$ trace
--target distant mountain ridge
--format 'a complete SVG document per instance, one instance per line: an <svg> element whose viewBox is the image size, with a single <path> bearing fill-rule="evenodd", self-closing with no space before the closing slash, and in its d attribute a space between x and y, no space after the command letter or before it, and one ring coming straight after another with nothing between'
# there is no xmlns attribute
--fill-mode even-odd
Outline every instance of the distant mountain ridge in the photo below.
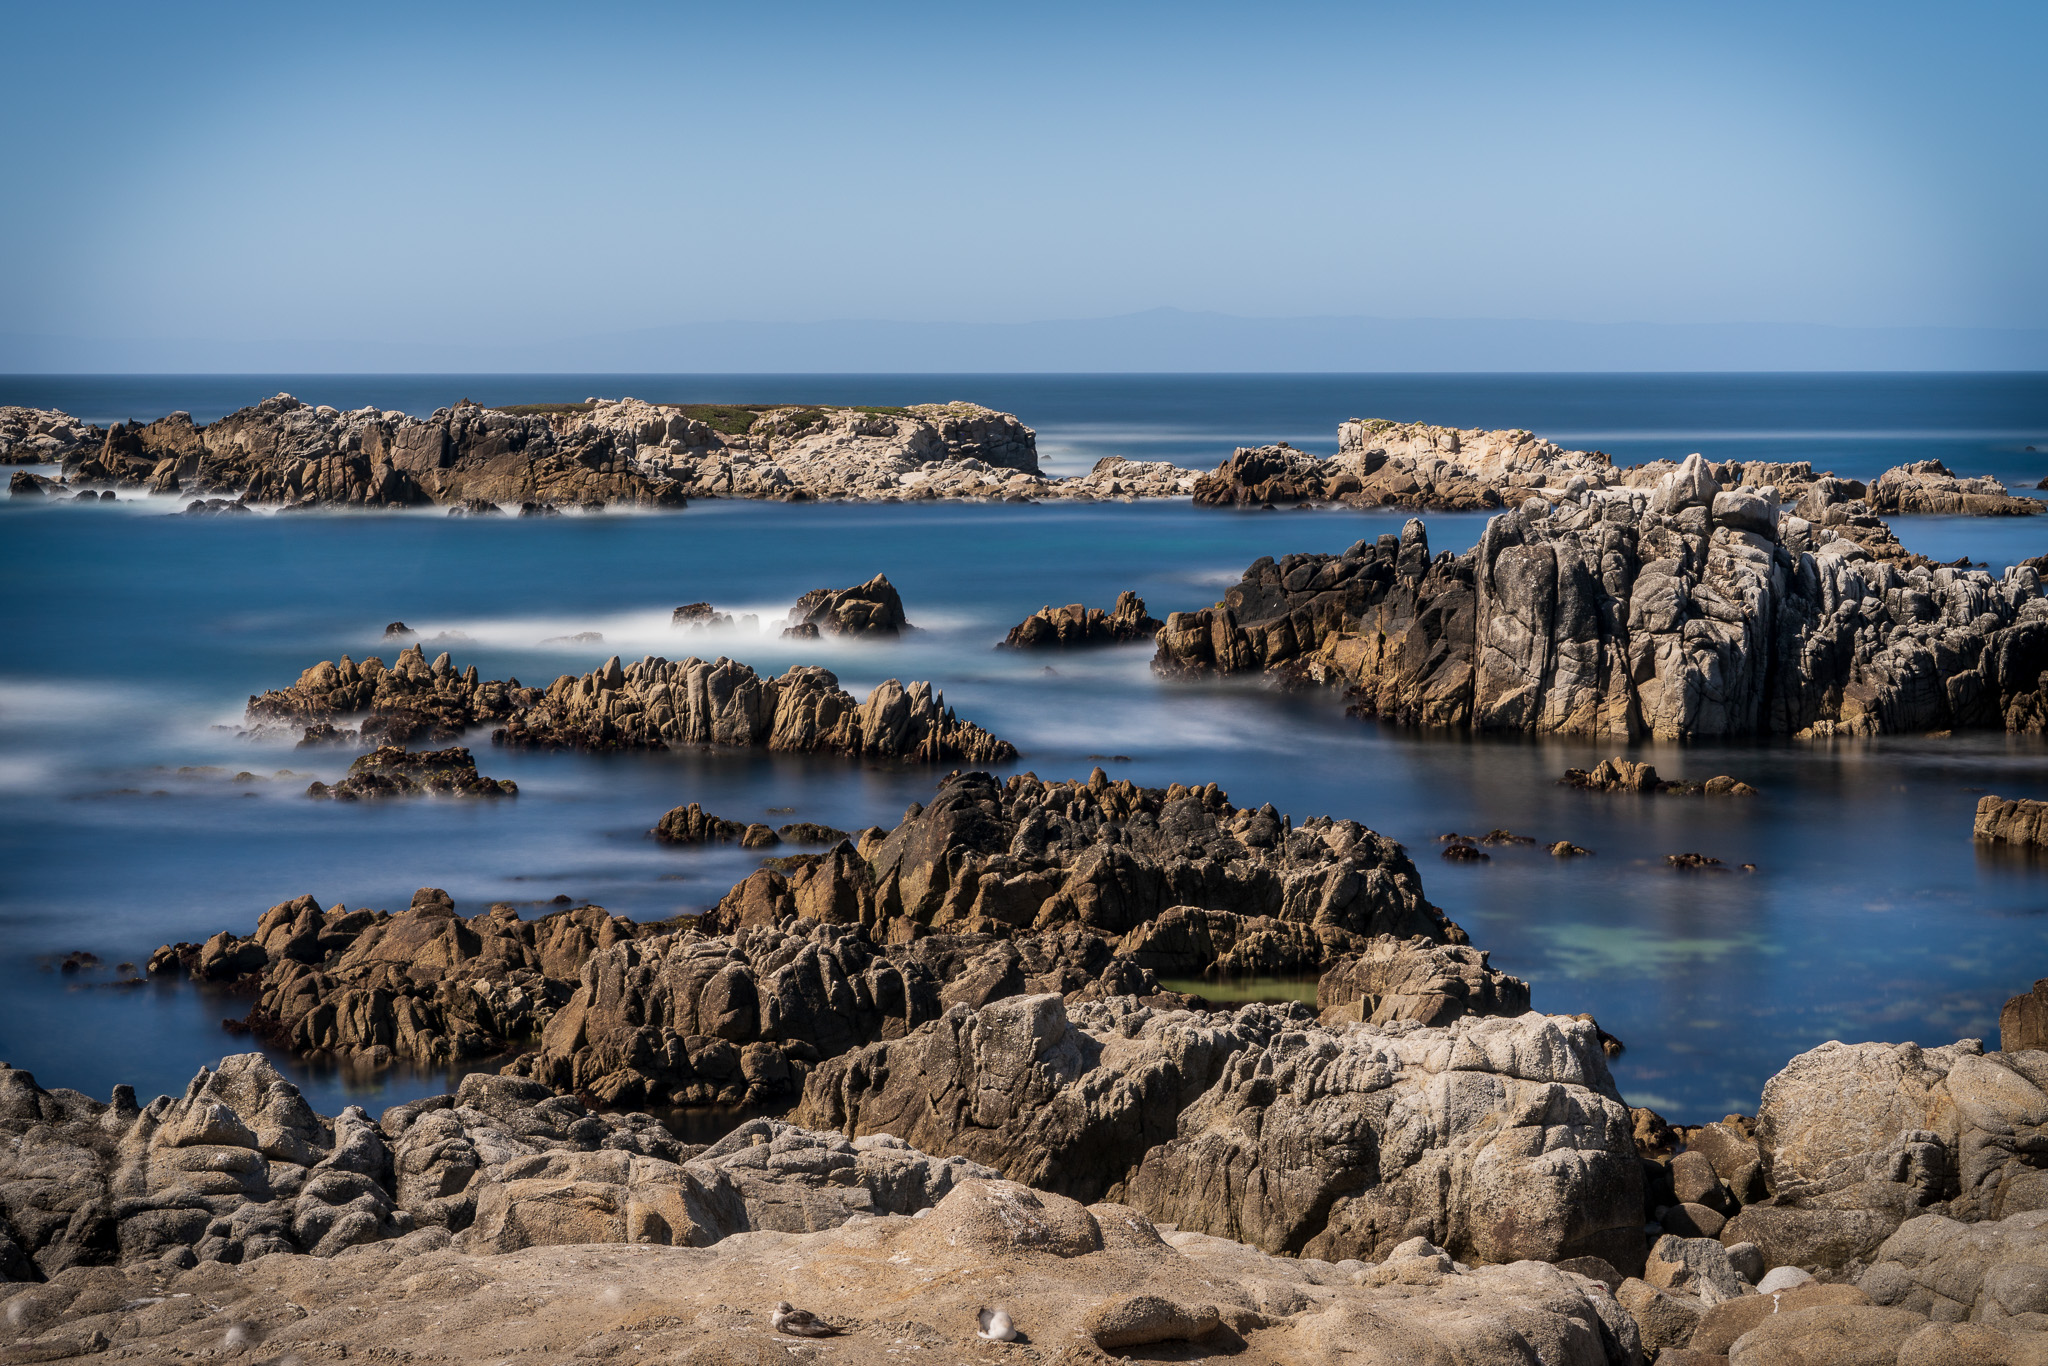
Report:
<svg viewBox="0 0 2048 1366"><path fill-rule="evenodd" d="M2048 370L2048 329L1925 327L1841 327L1812 324L1666 324L1497 319L1394 319L1350 316L1255 318L1164 308L1110 317L1016 323L939 323L868 320L805 322L700 322L545 340L497 344L298 339L263 340L92 338L0 333L0 373L1136 373L1854 371Z"/></svg>

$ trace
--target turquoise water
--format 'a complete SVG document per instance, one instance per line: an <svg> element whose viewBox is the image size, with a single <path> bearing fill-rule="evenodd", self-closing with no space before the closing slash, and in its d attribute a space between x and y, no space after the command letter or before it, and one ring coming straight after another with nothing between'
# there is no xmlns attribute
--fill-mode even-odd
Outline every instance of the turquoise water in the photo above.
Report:
<svg viewBox="0 0 2048 1366"><path fill-rule="evenodd" d="M1793 1053L1829 1038L1947 1040L1993 1033L2001 1001L2048 972L2048 876L2040 865L1978 853L1968 835L1980 791L2048 798L2048 746L1999 734L1823 745L1637 746L1667 776L1738 775L1763 789L1753 801L1591 795L1557 787L1557 775L1618 751L1612 743L1428 737L1345 718L1332 697L1278 695L1253 684L1165 684L1150 675L1147 649L1025 660L991 647L1037 606L1140 592L1155 615L1209 604L1258 555L1334 549L1399 527L1399 514L1209 512L1182 505L860 507L707 503L673 514L472 521L423 513L184 520L128 504L0 506L0 1057L56 1085L175 1092L198 1065L246 1045L218 1027L248 1007L173 985L114 990L111 971L63 975L54 960L75 949L139 964L157 944L251 926L264 908L296 895L396 908L421 884L446 887L465 911L507 899L537 912L562 894L646 919L707 907L754 864L737 851L666 850L643 834L669 806L695 800L723 816L889 824L931 789L930 772L842 760L743 753L589 756L477 750L484 773L518 780L517 802L348 805L304 801L305 782L336 777L347 759L237 737L242 703L318 659L381 652L385 622L468 636L455 661L533 683L619 655L725 653L771 672L801 661L828 664L857 692L888 676L933 679L961 712L1016 743L1041 777L1082 777L1097 763L1142 783L1218 781L1238 802L1357 818L1409 844L1433 898L1504 968L1531 980L1539 1009L1592 1013L1629 1047L1614 1069L1625 1096L1693 1122L1754 1106L1759 1085ZM1256 401L1233 409L1226 393L1171 408L1180 380L890 380L776 380L797 397L974 397L1014 409L1045 434L1116 425L1160 438L1131 451L1286 435L1286 412L1390 411L1356 396L1383 381L1240 380ZM922 632L887 646L677 636L667 617L683 601L776 616L805 589L866 579L888 573ZM1959 470L2025 457L1977 431L2048 434L2048 396L2040 379L1937 377L1927 413L1889 401L1882 464L1951 443ZM1607 381L1611 430L1685 432L1687 421L1758 430L1800 412L1811 431L1843 432L1878 421L1825 377L1750 410L1739 377L1680 382L1682 403L1632 379ZM2001 563L2048 550L2047 518L2036 521L1901 520L1909 547ZM1429 408L1423 380L1396 416L1544 427L1535 416L1466 416L1541 400L1550 381L1457 377ZM613 393L777 398L765 380L740 389L573 377L552 385L462 377L448 398ZM348 397L275 378L147 380L150 408L216 409L286 387L326 402ZM1501 847L1485 865L1443 864L1437 834L1497 828L1593 847L1584 861ZM444 1085L442 1078L301 1072L317 1104L385 1104ZM0 397L105 416L141 383L37 382L0 382ZM1685 876L1664 869L1663 855L1695 849L1759 871ZM1482 518L1430 516L1437 549L1469 547ZM1664 441L1722 458L1734 448L1705 427ZM2006 406L1967 426L1970 386L1982 383ZM1596 415L1600 381L1574 376L1562 397ZM538 645L593 629L602 646ZM1751 441L1746 458L1807 458Z"/></svg>

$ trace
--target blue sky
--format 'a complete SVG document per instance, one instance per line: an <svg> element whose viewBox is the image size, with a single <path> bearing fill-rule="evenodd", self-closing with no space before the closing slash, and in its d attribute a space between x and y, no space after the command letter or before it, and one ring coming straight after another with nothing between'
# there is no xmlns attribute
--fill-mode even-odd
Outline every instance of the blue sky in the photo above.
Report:
<svg viewBox="0 0 2048 1366"><path fill-rule="evenodd" d="M184 6L7 3L8 81L1 87L11 209L0 221L0 332L129 337L335 337L435 343L571 335L703 321L874 318L1002 322L1100 316L1164 306L1238 314L2031 327L2048 325L2047 5L1321 5Z"/></svg>

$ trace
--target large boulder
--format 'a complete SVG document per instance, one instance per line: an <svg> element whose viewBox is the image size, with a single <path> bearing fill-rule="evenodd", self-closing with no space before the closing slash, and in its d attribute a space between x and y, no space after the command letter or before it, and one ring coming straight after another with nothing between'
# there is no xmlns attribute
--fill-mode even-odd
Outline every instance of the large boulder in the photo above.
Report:
<svg viewBox="0 0 2048 1366"><path fill-rule="evenodd" d="M1291 1029L1251 1043L1233 1056L1214 1085L1183 1112L1173 1139L1148 1153L1123 1197L1159 1221L1243 1240L1268 1250L1331 1258L1380 1258L1417 1235L1464 1260L1490 1262L1594 1256L1628 1272L1643 1266L1642 1177L1635 1154L1630 1112L1616 1094L1595 1029L1584 1021L1530 1014L1514 1018L1463 1018L1434 1029L1409 1024Z"/></svg>

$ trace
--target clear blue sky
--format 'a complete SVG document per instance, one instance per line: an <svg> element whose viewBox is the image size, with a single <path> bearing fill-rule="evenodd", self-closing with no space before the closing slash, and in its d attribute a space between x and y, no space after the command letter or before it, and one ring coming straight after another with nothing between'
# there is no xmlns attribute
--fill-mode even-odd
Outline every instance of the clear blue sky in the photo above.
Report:
<svg viewBox="0 0 2048 1366"><path fill-rule="evenodd" d="M285 5L47 4L6 0L8 213L0 217L0 331L93 336L334 337L436 342L555 336L705 320L1023 320L1106 315L1164 306L1242 314L2038 327L2048 323L2048 4L1409 5Z"/></svg>

